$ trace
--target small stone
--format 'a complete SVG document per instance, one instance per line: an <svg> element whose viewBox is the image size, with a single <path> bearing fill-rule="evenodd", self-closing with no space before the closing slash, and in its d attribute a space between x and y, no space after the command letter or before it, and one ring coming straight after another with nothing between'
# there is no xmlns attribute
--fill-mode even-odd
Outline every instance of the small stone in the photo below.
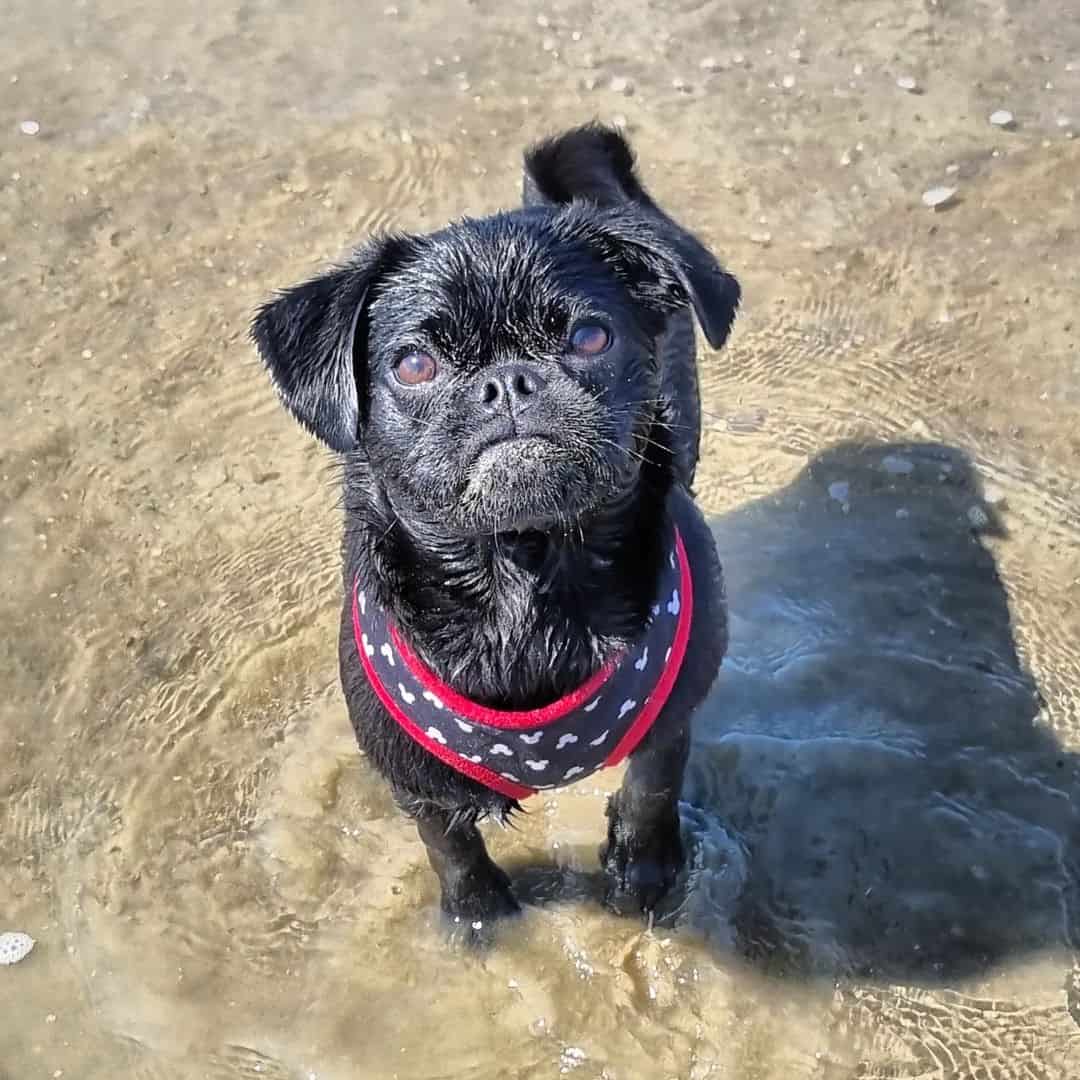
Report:
<svg viewBox="0 0 1080 1080"><path fill-rule="evenodd" d="M1004 490L993 484L985 484L983 492L983 499L988 505L999 508L1003 508L1006 504L1006 496Z"/></svg>
<svg viewBox="0 0 1080 1080"><path fill-rule="evenodd" d="M688 92L689 88L684 80L679 77L675 77L672 81L672 88L680 92Z"/></svg>
<svg viewBox="0 0 1080 1080"><path fill-rule="evenodd" d="M918 92L918 83L913 77L906 75L897 78L896 85L901 89L910 93Z"/></svg>
<svg viewBox="0 0 1080 1080"><path fill-rule="evenodd" d="M546 28L550 26L550 19L544 14L538 14L536 17L536 24L541 28Z"/></svg>
<svg viewBox="0 0 1080 1080"><path fill-rule="evenodd" d="M910 475L914 470L915 466L911 461L898 455L887 455L882 460L881 464L883 469L888 473L892 475Z"/></svg>
<svg viewBox="0 0 1080 1080"><path fill-rule="evenodd" d="M555 38L551 36L545 36L542 41L541 46L543 51L547 52L551 52L557 47L557 42Z"/></svg>
<svg viewBox="0 0 1080 1080"><path fill-rule="evenodd" d="M611 119L613 126L620 129L624 129L627 127L628 123L627 117L623 114L615 114Z"/></svg>
<svg viewBox="0 0 1080 1080"><path fill-rule="evenodd" d="M1002 128L1011 128L1014 124L1014 116L1009 110L1001 109L990 114L989 119L990 124Z"/></svg>
<svg viewBox="0 0 1080 1080"><path fill-rule="evenodd" d="M971 506L967 512L967 518L972 527L977 528L982 528L989 524L989 516L983 508L979 506Z"/></svg>
<svg viewBox="0 0 1080 1080"><path fill-rule="evenodd" d="M611 78L609 86L613 93L631 95L634 89L632 83L628 78L621 76Z"/></svg>
<svg viewBox="0 0 1080 1080"><path fill-rule="evenodd" d="M745 63L745 56L741 53L737 52L732 55L731 61L733 65L740 66Z"/></svg>
<svg viewBox="0 0 1080 1080"><path fill-rule="evenodd" d="M25 959L33 949L36 943L34 939L26 933L14 931L0 933L0 965L13 965Z"/></svg>
<svg viewBox="0 0 1080 1080"><path fill-rule="evenodd" d="M93 352L89 348L82 350L81 354L82 358L88 360L93 358Z"/></svg>
<svg viewBox="0 0 1080 1080"><path fill-rule="evenodd" d="M403 129L400 133L400 139L402 143L407 145L413 143L413 137L410 131Z"/></svg>
<svg viewBox="0 0 1080 1080"><path fill-rule="evenodd" d="M770 232L765 231L756 231L750 233L749 239L754 243L763 246L770 246L772 237Z"/></svg>
<svg viewBox="0 0 1080 1080"><path fill-rule="evenodd" d="M782 78L782 86L786 89L791 89L796 85L796 80L794 76L789 73Z"/></svg>
<svg viewBox="0 0 1080 1080"><path fill-rule="evenodd" d="M712 72L718 71L722 69L722 63L716 56L708 56L700 61L699 66L701 70Z"/></svg>
<svg viewBox="0 0 1080 1080"><path fill-rule="evenodd" d="M40 125L37 121L28 119L20 122L19 128L22 134L29 136L36 136L40 131Z"/></svg>
<svg viewBox="0 0 1080 1080"><path fill-rule="evenodd" d="M922 195L922 201L925 206L934 210L946 206L952 202L958 191L957 187L937 186L924 191Z"/></svg>
<svg viewBox="0 0 1080 1080"><path fill-rule="evenodd" d="M864 72L864 66L860 63L856 63L853 67L853 74L857 77L862 76Z"/></svg>
<svg viewBox="0 0 1080 1080"><path fill-rule="evenodd" d="M789 51L789 58L794 61L800 62L802 58L801 50L797 48L794 48Z"/></svg>

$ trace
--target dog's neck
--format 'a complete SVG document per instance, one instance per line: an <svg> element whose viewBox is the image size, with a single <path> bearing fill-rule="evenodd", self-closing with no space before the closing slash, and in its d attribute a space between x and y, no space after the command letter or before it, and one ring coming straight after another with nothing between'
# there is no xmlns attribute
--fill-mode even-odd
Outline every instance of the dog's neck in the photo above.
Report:
<svg viewBox="0 0 1080 1080"><path fill-rule="evenodd" d="M405 527L362 467L346 475L346 574L361 576L419 658L443 681L474 702L496 708L529 709L541 707L577 688L641 633L647 622L668 540L666 502L673 480L669 454L647 461L633 490L565 530L462 538L434 522Z"/></svg>

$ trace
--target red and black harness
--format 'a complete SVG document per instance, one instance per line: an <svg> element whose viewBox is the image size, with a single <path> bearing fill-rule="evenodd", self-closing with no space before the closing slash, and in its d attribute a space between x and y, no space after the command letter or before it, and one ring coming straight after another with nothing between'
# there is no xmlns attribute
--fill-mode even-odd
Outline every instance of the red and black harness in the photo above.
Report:
<svg viewBox="0 0 1080 1080"><path fill-rule="evenodd" d="M664 563L650 621L641 639L573 692L542 708L525 711L493 710L466 699L442 682L416 657L382 609L372 602L357 579L353 593L353 628L359 656L372 687L384 706L410 737L452 768L510 798L522 799L541 790L564 786L624 760L647 733L672 692L685 655L693 614L692 571L677 528Z"/></svg>

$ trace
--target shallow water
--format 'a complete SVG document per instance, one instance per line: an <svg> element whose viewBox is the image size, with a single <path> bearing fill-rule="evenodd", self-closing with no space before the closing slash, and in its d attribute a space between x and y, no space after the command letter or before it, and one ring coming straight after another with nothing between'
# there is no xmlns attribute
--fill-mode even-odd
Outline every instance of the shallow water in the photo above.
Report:
<svg viewBox="0 0 1080 1080"><path fill-rule="evenodd" d="M1080 767L1080 325L1080 24L1051 3L705 3L592 5L225 3L5 3L0 158L0 302L3 681L0 728L0 928L33 933L35 952L0 973L0 1077L543 1078L952 1080L1080 1076L1080 964L1076 964ZM489 952L462 955L438 931L434 881L415 835L355 748L336 683L337 515L328 459L282 414L245 341L247 314L268 289L296 279L374 227L424 228L514 202L524 141L593 114L626 122L658 200L705 238L745 282L746 307L728 349L700 356L708 426L698 483L725 561L732 617L732 654L699 720L683 810L693 867L653 930L601 910L596 868L604 796L618 776L535 801L519 830L490 838L529 907ZM932 213L919 197L941 183L959 188L950 208ZM999 107L1016 114L1013 131L987 123Z"/></svg>

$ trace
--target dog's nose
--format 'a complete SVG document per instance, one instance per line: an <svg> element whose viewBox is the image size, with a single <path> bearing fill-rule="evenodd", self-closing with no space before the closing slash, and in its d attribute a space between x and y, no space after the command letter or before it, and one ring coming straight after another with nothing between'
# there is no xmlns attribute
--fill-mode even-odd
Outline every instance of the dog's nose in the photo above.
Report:
<svg viewBox="0 0 1080 1080"><path fill-rule="evenodd" d="M547 385L546 381L538 371L527 365L513 364L488 373L481 381L478 394L479 403L484 410L492 414L507 409L515 416L530 406Z"/></svg>

